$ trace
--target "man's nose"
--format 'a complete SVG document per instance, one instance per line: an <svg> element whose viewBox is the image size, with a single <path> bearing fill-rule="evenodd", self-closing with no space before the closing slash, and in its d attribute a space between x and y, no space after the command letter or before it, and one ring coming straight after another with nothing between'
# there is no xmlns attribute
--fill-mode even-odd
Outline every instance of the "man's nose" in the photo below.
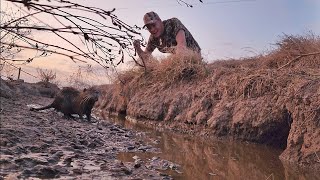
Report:
<svg viewBox="0 0 320 180"><path fill-rule="evenodd" d="M155 26L151 26L149 29L150 32L154 32L156 30Z"/></svg>

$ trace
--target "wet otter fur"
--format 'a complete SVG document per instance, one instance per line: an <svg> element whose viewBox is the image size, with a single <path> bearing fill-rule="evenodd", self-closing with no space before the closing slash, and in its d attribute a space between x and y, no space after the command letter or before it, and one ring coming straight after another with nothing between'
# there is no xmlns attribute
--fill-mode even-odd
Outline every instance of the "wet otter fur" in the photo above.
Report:
<svg viewBox="0 0 320 180"><path fill-rule="evenodd" d="M72 114L78 114L81 119L83 118L83 115L86 115L88 121L92 120L91 119L91 112L95 102L98 100L100 94L99 91L92 87L88 89L84 89L83 91L80 91L72 87L64 87L63 89L58 92L54 99L54 100L50 105L39 108L30 108L30 110L35 111L37 111L52 108L63 113L65 117L69 118L72 117Z"/></svg>

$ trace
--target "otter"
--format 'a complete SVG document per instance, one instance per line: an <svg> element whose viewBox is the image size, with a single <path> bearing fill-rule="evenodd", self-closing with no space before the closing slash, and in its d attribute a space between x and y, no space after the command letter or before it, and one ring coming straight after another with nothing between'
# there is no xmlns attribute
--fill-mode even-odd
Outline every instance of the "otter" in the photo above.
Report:
<svg viewBox="0 0 320 180"><path fill-rule="evenodd" d="M86 89L86 88L82 91L80 91L72 87L64 87L63 89L58 92L54 99L54 101L50 104L46 106L39 108L30 108L31 111L37 111L52 108L63 113L65 117L70 118L72 118L72 114L78 114L80 118L81 119L82 119L84 114L86 115L88 121L91 121L91 112L93 107L95 103L98 99L100 95L99 91L93 87Z"/></svg>

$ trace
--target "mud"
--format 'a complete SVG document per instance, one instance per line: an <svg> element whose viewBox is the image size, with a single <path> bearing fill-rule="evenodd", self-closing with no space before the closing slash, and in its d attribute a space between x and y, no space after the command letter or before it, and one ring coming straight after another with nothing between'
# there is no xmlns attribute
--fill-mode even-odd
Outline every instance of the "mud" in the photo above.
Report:
<svg viewBox="0 0 320 180"><path fill-rule="evenodd" d="M65 119L62 114L51 109L38 112L33 112L29 111L29 107L42 106L52 101L52 99L38 96L27 95L18 95L12 98L8 98L0 97L1 102L0 157L0 179L31 179L38 178L45 179L49 178L62 179L172 179L169 175L161 171L162 169L149 165L155 162L155 158L143 161L133 157L134 163L130 162L122 162L117 159L117 155L121 152L135 152L146 153L151 152L156 153L160 149L154 148L153 144L148 144L140 139L146 134L123 128L101 119L93 118L91 123L76 117L73 119ZM173 164L171 162L157 158L157 162L165 164ZM166 167L167 171L171 167Z"/></svg>

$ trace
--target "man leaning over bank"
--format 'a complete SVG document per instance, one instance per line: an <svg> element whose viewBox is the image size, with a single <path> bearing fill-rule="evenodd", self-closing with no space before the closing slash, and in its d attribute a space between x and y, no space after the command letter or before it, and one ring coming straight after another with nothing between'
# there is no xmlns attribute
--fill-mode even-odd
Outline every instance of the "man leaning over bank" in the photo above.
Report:
<svg viewBox="0 0 320 180"><path fill-rule="evenodd" d="M192 50L201 55L201 49L198 44L189 31L181 22L178 18L173 18L162 21L156 12L147 12L143 18L144 24L143 28L147 28L150 33L149 39L146 46L144 52L141 48L139 40L135 40L133 43L139 57L144 60L149 58L153 51L157 48L160 52L165 53L170 53L174 54L179 53L183 53L187 49Z"/></svg>

